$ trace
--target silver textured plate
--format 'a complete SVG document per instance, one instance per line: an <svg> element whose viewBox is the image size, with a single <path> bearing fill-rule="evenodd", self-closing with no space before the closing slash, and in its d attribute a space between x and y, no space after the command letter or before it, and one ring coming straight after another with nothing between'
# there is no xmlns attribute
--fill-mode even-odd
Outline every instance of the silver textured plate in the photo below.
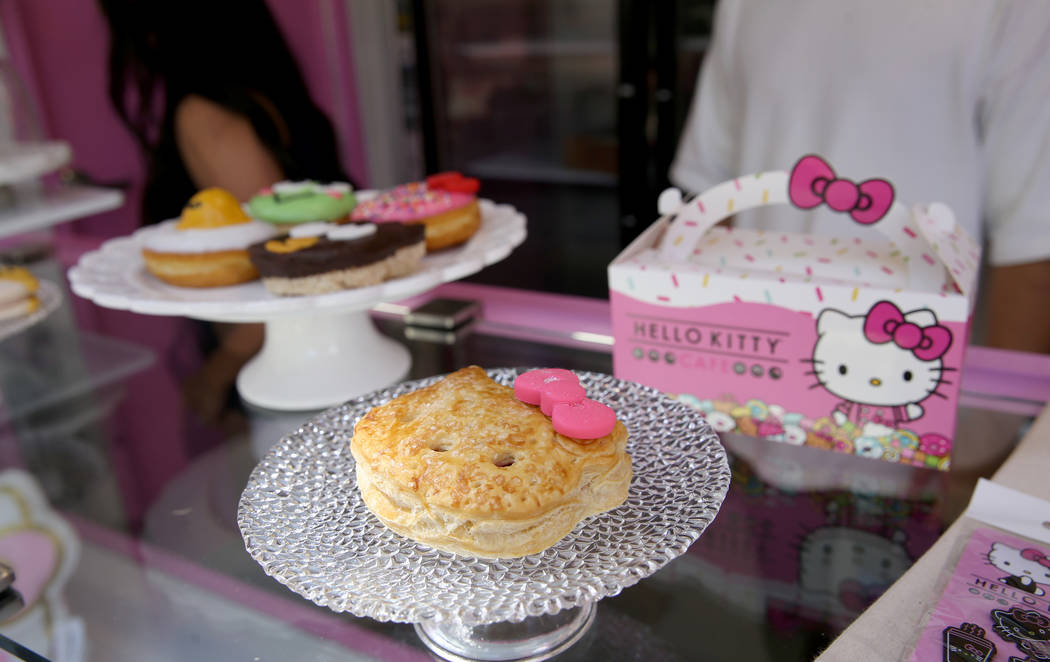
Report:
<svg viewBox="0 0 1050 662"><path fill-rule="evenodd" d="M687 549L716 516L730 483L729 463L717 436L697 411L650 388L598 373L577 372L590 397L613 407L630 432L628 447L635 471L627 501L616 509L584 520L566 537L542 553L517 559L482 560L441 552L393 533L371 514L360 498L349 443L355 422L372 407L441 379L436 377L401 384L366 395L321 414L279 441L252 472L239 504L238 523L248 551L270 576L316 604L382 621L417 622L428 620L460 622L467 625L522 619L608 598L651 574ZM488 370L493 379L508 386L525 367Z"/></svg>

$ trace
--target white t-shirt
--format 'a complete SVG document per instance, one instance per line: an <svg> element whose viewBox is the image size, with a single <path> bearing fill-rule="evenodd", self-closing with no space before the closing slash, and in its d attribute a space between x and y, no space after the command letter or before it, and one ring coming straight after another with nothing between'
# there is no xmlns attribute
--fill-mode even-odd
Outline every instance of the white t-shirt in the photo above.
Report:
<svg viewBox="0 0 1050 662"><path fill-rule="evenodd" d="M672 182L693 193L739 175L768 170L789 170L800 156L813 152L825 157L839 176L857 181L881 176L894 183L898 201L909 204L943 201L953 209L961 225L979 239L987 239L989 263L1000 265L1050 259L1050 0L722 0L718 7L713 37L671 173ZM738 224L833 235L853 235L866 230L827 209L808 213L776 206L738 215Z"/></svg>

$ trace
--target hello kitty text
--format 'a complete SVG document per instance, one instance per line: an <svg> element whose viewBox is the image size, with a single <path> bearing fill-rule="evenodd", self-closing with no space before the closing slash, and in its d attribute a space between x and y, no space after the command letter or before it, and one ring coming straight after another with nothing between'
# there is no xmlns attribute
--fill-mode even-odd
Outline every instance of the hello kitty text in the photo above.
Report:
<svg viewBox="0 0 1050 662"><path fill-rule="evenodd" d="M663 319L635 318L633 322L633 338L643 340L673 344L683 348L700 351L709 350L728 350L768 357L777 356L778 345L787 334L776 330L765 331L751 328L737 328L718 325L707 325Z"/></svg>

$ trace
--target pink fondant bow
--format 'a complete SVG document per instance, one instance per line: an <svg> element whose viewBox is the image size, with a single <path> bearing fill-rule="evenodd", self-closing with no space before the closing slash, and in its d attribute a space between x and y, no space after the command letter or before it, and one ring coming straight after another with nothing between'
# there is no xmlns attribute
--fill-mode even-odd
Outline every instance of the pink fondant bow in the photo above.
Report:
<svg viewBox="0 0 1050 662"><path fill-rule="evenodd" d="M889 211L894 199L894 190L891 183L883 179L869 179L858 184L850 180L837 178L829 164L817 155L807 155L798 161L792 170L789 181L789 198L794 205L804 209L809 209L825 203L835 211L847 213L858 223L871 224L879 220Z"/></svg>
<svg viewBox="0 0 1050 662"><path fill-rule="evenodd" d="M910 350L919 360L932 361L942 357L950 347L952 340L951 331L942 325L934 324L923 327L906 320L899 308L889 301L880 301L873 305L866 316L863 329L865 337L871 342L877 344L892 342L903 349Z"/></svg>
<svg viewBox="0 0 1050 662"><path fill-rule="evenodd" d="M1044 554L1039 550L1032 548L1028 548L1021 551L1021 556L1027 560L1034 561L1045 567L1050 568L1050 558Z"/></svg>

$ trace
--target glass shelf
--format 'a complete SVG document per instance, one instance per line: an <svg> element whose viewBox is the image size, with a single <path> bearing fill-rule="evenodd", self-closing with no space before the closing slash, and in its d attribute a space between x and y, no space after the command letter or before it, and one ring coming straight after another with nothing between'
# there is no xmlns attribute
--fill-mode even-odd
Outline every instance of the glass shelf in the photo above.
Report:
<svg viewBox="0 0 1050 662"><path fill-rule="evenodd" d="M218 422L206 423L185 412L182 423L160 429L153 420L177 421L182 395L175 389L137 409L94 395L148 365L148 352L83 332L75 343L54 329L35 339L27 335L0 345L0 386L26 389L10 413L21 437L29 420L55 438L74 432L50 412L63 412L71 428L82 422L59 404L82 395L105 410L101 422L113 427L136 420L121 436L81 443L91 456L37 452L30 469L46 486L68 477L64 501L54 501L74 525L83 545L80 564L64 593L72 615L82 620L87 646L111 660L264 658L292 650L305 659L429 660L412 627L338 615L303 600L267 576L247 554L236 524L236 505L250 473L273 443L314 415L310 412L284 414L231 404ZM995 471L1031 419L1027 413L1002 411L995 394L1035 409L1050 395L1050 370L1043 357L1002 355L974 348L965 380L974 399L961 408L956 463L945 473L732 435L722 438L732 461L733 483L719 516L688 552L642 582L600 602L593 627L560 660L693 659L701 648L709 659L810 660L939 538L965 505L977 477ZM608 301L453 283L411 300L379 306L372 314L382 332L404 343L412 355L411 379L445 373L462 366L552 366L611 373ZM473 329L451 345L406 339L402 315L431 295L481 300L483 310ZM891 555L890 571L869 584L863 600L841 599L851 578L837 569L811 573L809 549L817 541L837 554ZM25 387L29 370L8 367L37 360L40 374L61 388ZM54 353L55 342L69 350Z"/></svg>
<svg viewBox="0 0 1050 662"><path fill-rule="evenodd" d="M0 344L0 389L2 396L0 403L0 424L39 413L87 394L101 391L147 368L154 360L154 354L148 349L128 342L81 331L73 335L46 326L38 326Z"/></svg>
<svg viewBox="0 0 1050 662"><path fill-rule="evenodd" d="M0 208L0 239L53 226L57 224L110 210L120 207L124 201L124 194L117 190L79 185L61 186L58 190L41 192L37 198L24 200L12 207Z"/></svg>

